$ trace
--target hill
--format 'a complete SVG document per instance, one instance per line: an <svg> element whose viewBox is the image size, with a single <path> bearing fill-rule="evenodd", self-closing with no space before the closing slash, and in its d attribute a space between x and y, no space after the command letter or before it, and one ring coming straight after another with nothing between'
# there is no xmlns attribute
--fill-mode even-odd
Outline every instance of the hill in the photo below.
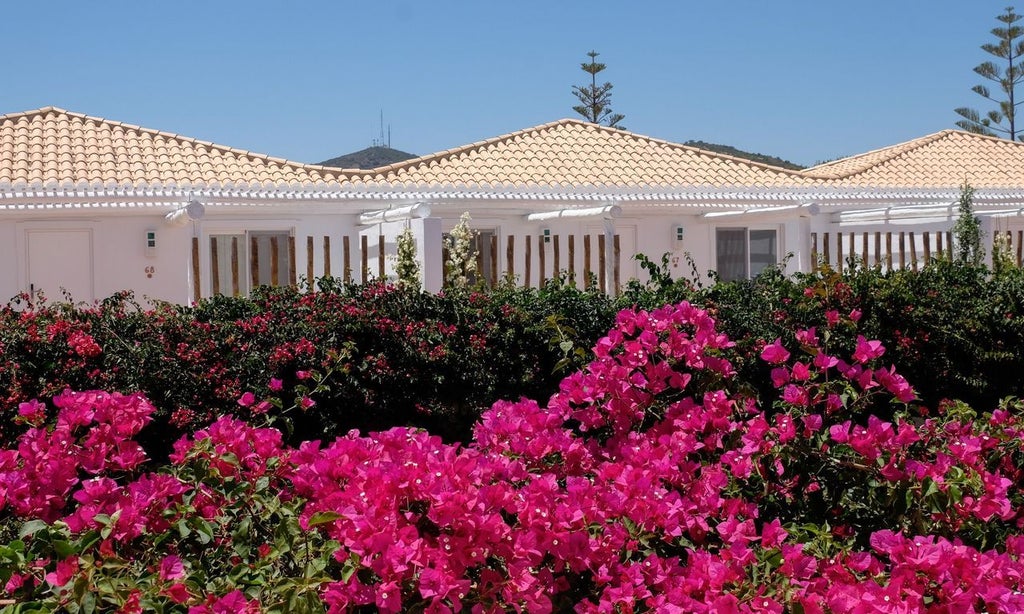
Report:
<svg viewBox="0 0 1024 614"><path fill-rule="evenodd" d="M385 166L417 157L413 154L383 146L373 146L365 149L326 160L317 164L331 167L353 169L371 169Z"/></svg>
<svg viewBox="0 0 1024 614"><path fill-rule="evenodd" d="M777 157L756 153L747 152L727 145L723 145L696 140L689 140L683 144L705 150L750 160L756 162L780 167L792 170L800 170L807 168Z"/></svg>

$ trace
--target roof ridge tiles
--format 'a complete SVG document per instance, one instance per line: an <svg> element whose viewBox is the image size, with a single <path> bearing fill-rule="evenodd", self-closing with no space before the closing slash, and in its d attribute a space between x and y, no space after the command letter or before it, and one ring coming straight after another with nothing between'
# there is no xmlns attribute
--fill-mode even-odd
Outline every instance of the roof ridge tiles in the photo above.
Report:
<svg viewBox="0 0 1024 614"><path fill-rule="evenodd" d="M957 133L968 135L972 133L950 129L946 129L910 140L831 161L805 169L801 173L808 177L816 179L837 180L848 178L895 159L909 152L917 150L940 139ZM891 152L880 159L838 174L820 174L821 170L831 167L880 154L887 151Z"/></svg>
<svg viewBox="0 0 1024 614"><path fill-rule="evenodd" d="M429 162L438 162L462 153L478 150L497 144L510 141L517 138L562 126L574 125L609 133L619 136L685 151L695 152L715 158L741 163L780 174L803 179L806 178L801 173L780 167L703 149L622 129L610 127L573 118L564 118L453 148L447 149L388 165L367 170L367 174L375 177L417 166Z"/></svg>
<svg viewBox="0 0 1024 614"><path fill-rule="evenodd" d="M183 143L195 144L232 154L262 161L271 161L273 157L267 154L245 150L166 131L149 128L76 112L53 106L47 106L36 109L15 113L0 115L0 121L40 115L53 112L67 116L108 126L120 126L142 134L153 136L157 135ZM276 162L296 169L313 170L334 175L354 175L352 169L342 169L278 158L284 162Z"/></svg>

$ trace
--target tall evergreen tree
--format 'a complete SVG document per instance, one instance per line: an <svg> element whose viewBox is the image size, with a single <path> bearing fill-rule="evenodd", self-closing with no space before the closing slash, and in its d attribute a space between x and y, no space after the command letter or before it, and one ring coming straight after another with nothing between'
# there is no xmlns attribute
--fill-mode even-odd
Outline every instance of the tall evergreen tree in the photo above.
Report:
<svg viewBox="0 0 1024 614"><path fill-rule="evenodd" d="M986 80L996 83L1002 93L994 95L987 86L979 84L972 88L974 92L998 105L998 109L989 110L983 117L977 110L966 107L958 108L954 111L964 119L956 121L957 126L967 131L994 136L1004 136L1012 140L1024 140L1024 127L1017 129L1015 121L1016 107L1023 102L1016 99L1015 88L1024 78L1024 27L1016 24L1022 17L1015 13L1013 7L1007 7L1004 13L996 18L1006 26L993 28L990 33L997 39L997 43L988 43L981 46L984 51L1001 60L998 64L992 61L987 61L975 67L974 71Z"/></svg>
<svg viewBox="0 0 1024 614"><path fill-rule="evenodd" d="M578 98L581 104L573 106L573 110L589 121L615 128L624 129L619 123L625 116L611 111L611 92L613 85L607 81L602 85L597 85L597 74L605 70L606 64L595 61L599 53L593 50L587 53L591 61L581 63L581 69L591 75L591 84L585 85L573 86L572 90L574 95Z"/></svg>

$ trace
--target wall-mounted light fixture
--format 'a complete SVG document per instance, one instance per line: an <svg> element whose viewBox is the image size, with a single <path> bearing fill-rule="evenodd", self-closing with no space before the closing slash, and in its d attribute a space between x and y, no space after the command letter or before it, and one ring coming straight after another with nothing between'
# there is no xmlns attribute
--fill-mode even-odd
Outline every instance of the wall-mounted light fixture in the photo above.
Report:
<svg viewBox="0 0 1024 614"><path fill-rule="evenodd" d="M545 228L542 230L542 234L544 243L550 243L551 239L551 229L549 228Z"/></svg>
<svg viewBox="0 0 1024 614"><path fill-rule="evenodd" d="M196 221L202 219L205 214L205 207L200 201L192 199L186 205L175 210L169 213L165 216L165 220L168 225L175 226L182 226L191 221Z"/></svg>
<svg viewBox="0 0 1024 614"><path fill-rule="evenodd" d="M680 224L673 225L672 239L677 243L682 243L684 236L684 227Z"/></svg>
<svg viewBox="0 0 1024 614"><path fill-rule="evenodd" d="M147 229L145 233L145 253L147 257L155 257L157 244L157 234L155 229Z"/></svg>

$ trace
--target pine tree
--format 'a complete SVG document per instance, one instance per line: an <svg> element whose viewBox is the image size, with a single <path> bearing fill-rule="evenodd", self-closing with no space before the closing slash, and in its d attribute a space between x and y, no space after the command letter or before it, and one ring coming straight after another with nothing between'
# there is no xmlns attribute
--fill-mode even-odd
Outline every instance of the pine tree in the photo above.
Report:
<svg viewBox="0 0 1024 614"><path fill-rule="evenodd" d="M1016 101L1015 88L1024 78L1024 62L1020 61L1024 55L1024 27L1016 24L1022 17L1015 13L1013 7L1007 7L1004 14L996 17L1006 27L996 27L990 31L998 42L985 44L980 47L988 53L1003 61L998 66L995 62L987 61L975 67L974 71L985 79L997 84L1005 99L996 99L987 86L979 84L972 88L974 92L998 105L998 110L991 110L983 116L976 110L966 107L958 108L954 111L964 119L956 121L957 126L968 131L993 136L1004 136L1012 140L1024 140L1024 129L1018 130L1015 123L1015 110L1023 101Z"/></svg>
<svg viewBox="0 0 1024 614"><path fill-rule="evenodd" d="M606 64L595 61L599 53L593 50L587 53L591 61L581 63L581 69L591 75L591 84L585 85L573 86L572 91L581 104L573 106L573 110L583 117L588 121L620 129L625 129L618 123L626 117L611 110L611 92L613 85L607 81L602 85L597 85L597 74L605 70Z"/></svg>

